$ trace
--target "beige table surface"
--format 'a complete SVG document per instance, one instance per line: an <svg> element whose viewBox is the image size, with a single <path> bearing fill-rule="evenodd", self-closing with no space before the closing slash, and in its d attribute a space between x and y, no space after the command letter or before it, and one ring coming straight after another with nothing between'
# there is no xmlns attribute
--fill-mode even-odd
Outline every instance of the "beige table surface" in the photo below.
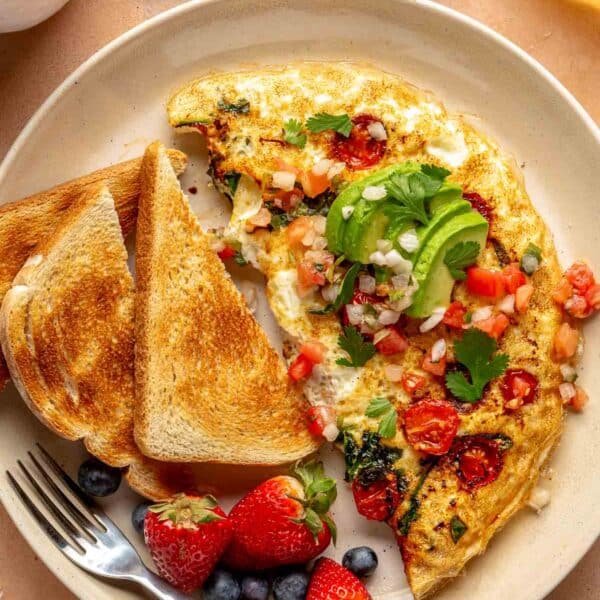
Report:
<svg viewBox="0 0 600 600"><path fill-rule="evenodd" d="M138 23L180 2L175 0L71 0L63 10L46 22L26 32L0 35L0 160L32 114L53 89L91 54L109 41ZM600 0L441 0L445 4L481 20L522 47L552 71L575 95L596 121L600 121ZM2 507L0 509L0 600L34 600L42 597L51 600L69 600L73 597L47 569L18 533ZM599 541L547 600L600 600L600 545Z"/></svg>

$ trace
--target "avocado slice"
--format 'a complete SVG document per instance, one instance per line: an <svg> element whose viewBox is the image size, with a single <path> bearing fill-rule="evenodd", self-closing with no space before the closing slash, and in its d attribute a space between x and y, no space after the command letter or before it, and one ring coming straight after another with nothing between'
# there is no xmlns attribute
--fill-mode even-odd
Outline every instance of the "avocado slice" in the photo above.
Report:
<svg viewBox="0 0 600 600"><path fill-rule="evenodd" d="M357 202L353 213L345 228L343 243L343 253L349 260L356 261L366 264L370 262L369 257L377 249L377 240L384 239L389 220L384 211L385 205L385 200L379 201L369 201L362 199Z"/></svg>
<svg viewBox="0 0 600 600"><path fill-rule="evenodd" d="M449 305L452 290L455 282L444 262L447 251L459 242L476 241L482 250L485 246L488 229L488 223L478 212L472 211L468 213L458 215L448 221L429 238L422 251L413 269L413 275L420 286L415 293L412 304L407 311L408 316L423 318L430 315L435 308Z"/></svg>
<svg viewBox="0 0 600 600"><path fill-rule="evenodd" d="M447 203L453 202L462 198L462 187L453 182L445 181L442 185L438 192L429 202L429 206L428 206L430 214L434 213Z"/></svg>
<svg viewBox="0 0 600 600"><path fill-rule="evenodd" d="M347 222L343 217L343 207L352 206L356 208L357 203L361 200L363 191L368 186L383 185L392 175L419 171L421 167L417 164L408 162L409 163L396 164L382 169L358 181L351 183L341 191L332 205L327 216L326 235L329 250L337 254L343 253L345 232L349 221L354 219L354 213ZM378 201L369 202L374 205L371 211L376 208Z"/></svg>

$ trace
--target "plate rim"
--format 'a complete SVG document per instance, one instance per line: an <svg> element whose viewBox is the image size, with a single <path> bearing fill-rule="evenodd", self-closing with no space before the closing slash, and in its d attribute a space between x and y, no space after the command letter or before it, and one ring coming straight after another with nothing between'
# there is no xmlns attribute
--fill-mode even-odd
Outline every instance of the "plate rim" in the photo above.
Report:
<svg viewBox="0 0 600 600"><path fill-rule="evenodd" d="M204 5L223 4L234 0L190 0L170 8L136 25L118 36L96 51L83 62L54 89L36 110L12 143L0 164L0 181L8 177L8 173L21 148L48 111L56 105L60 99L79 78L120 48L167 22L184 14L202 9ZM444 19L462 24L479 33L524 63L567 103L600 146L600 127L577 99L551 71L515 43L485 24L470 16L431 0L392 0L397 4L411 4L419 6L424 10L441 15ZM16 518L12 511L0 498L12 522L31 548L53 574L78 598L80 590L75 580L68 577L50 556L38 554L28 530L34 528L28 526L21 520ZM563 569L557 569L544 587L540 600L553 591L581 560L600 536L600 527L595 536L591 536L589 542L574 562Z"/></svg>

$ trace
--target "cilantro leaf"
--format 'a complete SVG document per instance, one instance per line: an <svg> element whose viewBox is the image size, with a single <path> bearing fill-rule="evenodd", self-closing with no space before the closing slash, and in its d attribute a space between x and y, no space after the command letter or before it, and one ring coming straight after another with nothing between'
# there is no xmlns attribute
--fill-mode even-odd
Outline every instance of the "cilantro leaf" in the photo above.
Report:
<svg viewBox="0 0 600 600"><path fill-rule="evenodd" d="M361 263L354 263L346 273L343 278L340 290L334 302L327 304L323 309L309 309L309 313L317 315L325 315L333 312L337 312L340 308L351 301L352 296L354 289L354 284L359 271L361 267Z"/></svg>
<svg viewBox="0 0 600 600"><path fill-rule="evenodd" d="M391 438L396 435L397 427L397 410L392 406L384 415L379 425L378 432L382 438Z"/></svg>
<svg viewBox="0 0 600 600"><path fill-rule="evenodd" d="M393 407L389 400L383 397L377 397L372 400L366 410L365 415L368 417L376 417L380 416L389 411L389 409Z"/></svg>
<svg viewBox="0 0 600 600"><path fill-rule="evenodd" d="M509 357L505 354L501 354L491 357L498 347L495 340L480 330L475 328L467 330L462 340L458 341L454 344L455 359L467 368L471 378L470 383L462 372L453 372L446 375L446 385L453 395L461 401L473 403L481 399L485 385L495 378L501 375L507 369Z"/></svg>
<svg viewBox="0 0 600 600"><path fill-rule="evenodd" d="M284 125L284 141L290 144L303 148L305 147L307 140L307 135L302 132L302 124L296 119L290 118Z"/></svg>
<svg viewBox="0 0 600 600"><path fill-rule="evenodd" d="M217 104L217 108L222 111L227 112L238 114L246 114L249 112L250 104L248 100L244 98L240 98L235 102L229 102L224 99L219 100Z"/></svg>
<svg viewBox="0 0 600 600"><path fill-rule="evenodd" d="M406 174L399 174L392 176L386 186L389 196L399 204L391 203L389 207L390 213L387 215L395 222L419 221L423 224L428 224L429 220L425 206L425 200L426 196L432 196L441 187L441 182L432 179L420 172L414 172Z"/></svg>
<svg viewBox="0 0 600 600"><path fill-rule="evenodd" d="M481 248L477 242L471 241L459 242L447 251L444 258L444 263L448 268L452 277L456 280L462 281L466 278L466 274L464 268L475 263L480 252Z"/></svg>
<svg viewBox="0 0 600 600"><path fill-rule="evenodd" d="M362 336L354 326L346 326L343 330L343 334L338 337L338 346L348 354L351 360L344 358L340 358L335 361L339 365L349 367L362 367L375 353L375 347L371 342L366 342Z"/></svg>
<svg viewBox="0 0 600 600"><path fill-rule="evenodd" d="M224 174L223 179L226 184L230 190L231 194L230 194L232 199L235 196L241 175L240 173L233 171L229 171Z"/></svg>
<svg viewBox="0 0 600 600"><path fill-rule="evenodd" d="M333 115L326 113L319 113L307 119L306 126L312 133L319 133L328 130L332 130L341 134L345 137L349 137L353 125L351 120L347 114Z"/></svg>

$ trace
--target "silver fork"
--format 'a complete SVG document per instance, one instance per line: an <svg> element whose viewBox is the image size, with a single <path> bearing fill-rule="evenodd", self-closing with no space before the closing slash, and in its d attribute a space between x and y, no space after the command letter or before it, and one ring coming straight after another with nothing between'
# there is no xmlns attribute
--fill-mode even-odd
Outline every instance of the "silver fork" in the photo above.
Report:
<svg viewBox="0 0 600 600"><path fill-rule="evenodd" d="M152 596L161 600L189 600L189 596L180 592L146 568L137 552L121 531L92 498L83 492L79 487L63 470L41 445L37 443L41 461L31 452L27 453L47 487L52 493L54 499L47 493L27 467L20 460L16 461L42 502L67 533L68 540L52 525L9 471L6 472L11 485L33 517L59 550L79 567L95 575L106 578L135 582L149 592ZM69 498L49 474L48 467L56 476L87 509L83 511Z"/></svg>

